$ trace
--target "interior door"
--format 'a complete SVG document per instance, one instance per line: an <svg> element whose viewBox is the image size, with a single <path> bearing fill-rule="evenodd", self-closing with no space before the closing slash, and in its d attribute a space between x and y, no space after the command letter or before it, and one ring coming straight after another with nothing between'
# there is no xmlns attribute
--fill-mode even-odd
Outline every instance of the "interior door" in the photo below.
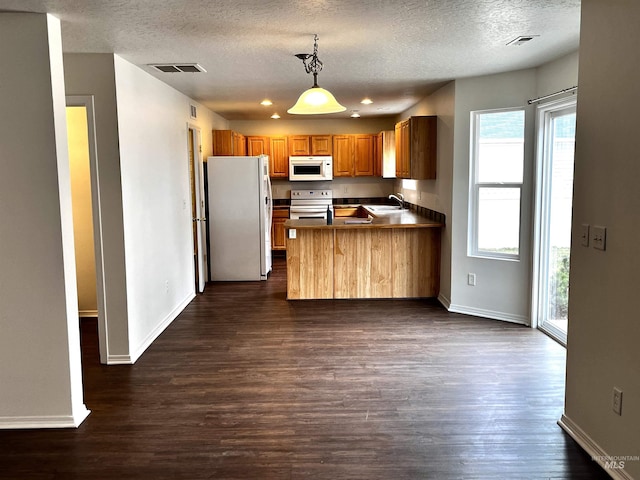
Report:
<svg viewBox="0 0 640 480"><path fill-rule="evenodd" d="M206 247L204 244L206 236L206 221L204 203L203 165L201 139L201 134L199 129L189 127L188 132L190 183L191 183L192 223L193 229L195 280L197 291L203 293L206 283Z"/></svg>

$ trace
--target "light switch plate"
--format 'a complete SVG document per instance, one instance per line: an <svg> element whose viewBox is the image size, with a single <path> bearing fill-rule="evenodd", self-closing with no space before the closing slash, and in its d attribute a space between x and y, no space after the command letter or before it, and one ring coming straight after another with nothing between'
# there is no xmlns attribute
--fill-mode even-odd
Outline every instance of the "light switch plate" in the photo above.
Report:
<svg viewBox="0 0 640 480"><path fill-rule="evenodd" d="M290 229L288 230L289 234L289 239L295 239L297 234L296 229Z"/></svg>
<svg viewBox="0 0 640 480"><path fill-rule="evenodd" d="M589 233L590 225L588 224L582 224L581 227L580 233L581 245L585 247L589 247Z"/></svg>
<svg viewBox="0 0 640 480"><path fill-rule="evenodd" d="M591 236L591 240L593 248L601 250L606 250L606 227L600 226L593 226Z"/></svg>

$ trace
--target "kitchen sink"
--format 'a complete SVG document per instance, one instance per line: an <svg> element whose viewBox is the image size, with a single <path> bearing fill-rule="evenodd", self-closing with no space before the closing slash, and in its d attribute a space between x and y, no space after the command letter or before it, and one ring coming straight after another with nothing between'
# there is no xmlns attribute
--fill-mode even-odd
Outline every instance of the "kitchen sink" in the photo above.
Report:
<svg viewBox="0 0 640 480"><path fill-rule="evenodd" d="M405 211L407 210L402 208L398 205L365 205L364 207L372 212L377 213L394 212L398 212Z"/></svg>

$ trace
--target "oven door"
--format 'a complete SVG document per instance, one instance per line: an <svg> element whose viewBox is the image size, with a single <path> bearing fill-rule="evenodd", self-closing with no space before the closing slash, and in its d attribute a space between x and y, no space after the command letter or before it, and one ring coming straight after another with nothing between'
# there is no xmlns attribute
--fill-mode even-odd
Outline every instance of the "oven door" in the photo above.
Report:
<svg viewBox="0 0 640 480"><path fill-rule="evenodd" d="M289 219L326 219L327 215L327 206L297 206L291 205L290 208Z"/></svg>

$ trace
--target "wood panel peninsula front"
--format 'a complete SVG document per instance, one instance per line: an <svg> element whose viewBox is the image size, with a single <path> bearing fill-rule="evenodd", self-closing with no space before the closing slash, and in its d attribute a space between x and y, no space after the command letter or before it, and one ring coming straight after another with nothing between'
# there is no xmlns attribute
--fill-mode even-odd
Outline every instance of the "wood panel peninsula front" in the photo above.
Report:
<svg viewBox="0 0 640 480"><path fill-rule="evenodd" d="M360 206L359 211L371 219L371 223L353 223L367 221L361 218L341 217L335 218L332 225L327 225L325 220L317 219L289 220L285 221L287 260L287 299L306 299L407 298L434 297L439 294L440 249L440 237L442 224L405 210L374 215L372 211Z"/></svg>

